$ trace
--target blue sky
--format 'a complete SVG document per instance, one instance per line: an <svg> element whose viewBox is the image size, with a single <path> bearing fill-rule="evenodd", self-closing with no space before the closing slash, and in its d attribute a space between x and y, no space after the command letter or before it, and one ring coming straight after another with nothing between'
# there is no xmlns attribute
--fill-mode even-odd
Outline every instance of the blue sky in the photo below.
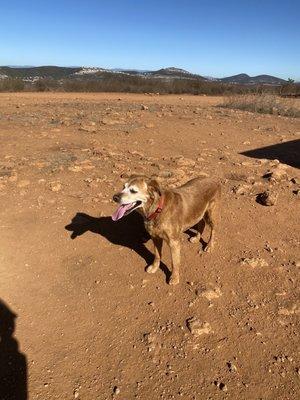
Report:
<svg viewBox="0 0 300 400"><path fill-rule="evenodd" d="M285 78L289 77L300 80L300 1L256 0L223 1L169 0L152 1L122 0L91 0L73 1L65 0L37 1L12 0L0 2L0 65L50 65L73 66L99 66L113 68L157 69L162 67L173 66L180 67L199 74L220 77L244 72L253 75L266 73Z"/></svg>

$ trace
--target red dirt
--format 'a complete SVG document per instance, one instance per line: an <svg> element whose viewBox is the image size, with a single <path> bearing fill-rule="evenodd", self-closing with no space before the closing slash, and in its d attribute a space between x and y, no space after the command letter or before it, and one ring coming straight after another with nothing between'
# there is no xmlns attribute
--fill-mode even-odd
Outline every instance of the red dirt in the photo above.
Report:
<svg viewBox="0 0 300 400"><path fill-rule="evenodd" d="M9 309L18 315L13 335L27 361L29 399L144 399L298 399L300 394L299 325L299 274L300 258L299 241L300 211L298 155L299 149L300 121L296 119L254 114L215 107L223 99L197 96L159 96L116 94L29 94L0 94L0 231L0 296L5 305L0 309L2 344L5 334L10 344L15 343L9 332ZM182 235L181 283L173 288L166 283L166 267L170 268L170 256L166 246L163 252L164 268L152 276L145 273L145 267L151 260L152 243L146 239L139 219L133 214L115 224L109 218L115 208L110 199L123 182L120 177L134 172L160 175L162 184L175 186L195 176L208 175L221 180L223 189L221 221L217 229L217 243L212 254L197 255L199 246L188 242L188 235ZM246 156L239 153L277 144L271 156L287 163L287 167L268 159L269 149L263 160ZM256 195L267 189L279 196L273 207L256 203ZM188 328L187 320L192 317L210 329L199 336L193 335ZM10 355L16 359L17 369L25 369L14 347L5 346L1 370ZM23 391L20 376L14 388ZM261 178L269 169L272 173L271 179ZM290 141L295 141L287 153L284 146ZM79 211L97 219L81 216L74 218ZM73 241L70 237L73 231L78 235Z"/></svg>

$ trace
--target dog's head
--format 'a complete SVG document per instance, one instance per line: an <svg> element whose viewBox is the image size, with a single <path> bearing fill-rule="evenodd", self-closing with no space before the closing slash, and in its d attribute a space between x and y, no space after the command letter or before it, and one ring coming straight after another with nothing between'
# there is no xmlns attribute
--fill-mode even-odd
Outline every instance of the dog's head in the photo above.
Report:
<svg viewBox="0 0 300 400"><path fill-rule="evenodd" d="M130 177L128 181L125 184L122 191L114 195L113 198L114 202L118 203L119 205L117 209L112 216L112 220L116 221L127 215L133 211L137 209L144 209L149 201L153 202L161 194L158 182L155 179L144 176L137 176L135 175Z"/></svg>

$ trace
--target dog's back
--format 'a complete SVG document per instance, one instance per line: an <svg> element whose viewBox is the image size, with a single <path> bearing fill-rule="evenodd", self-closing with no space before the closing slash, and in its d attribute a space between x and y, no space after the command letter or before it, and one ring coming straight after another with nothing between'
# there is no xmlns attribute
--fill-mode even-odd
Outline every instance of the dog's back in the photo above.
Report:
<svg viewBox="0 0 300 400"><path fill-rule="evenodd" d="M185 230L197 224L203 217L207 210L215 205L219 200L221 192L221 184L208 178L203 179L201 178L194 178L186 183L182 186L171 191L175 194L175 195L171 201L173 207L179 211L177 215L181 221L182 229L180 230Z"/></svg>

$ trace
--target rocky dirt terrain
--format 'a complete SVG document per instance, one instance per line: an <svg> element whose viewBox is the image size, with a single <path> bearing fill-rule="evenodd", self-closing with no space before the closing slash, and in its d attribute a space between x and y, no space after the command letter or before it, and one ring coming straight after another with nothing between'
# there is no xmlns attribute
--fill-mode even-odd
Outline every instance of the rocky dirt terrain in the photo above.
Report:
<svg viewBox="0 0 300 400"><path fill-rule="evenodd" d="M28 399L49 400L75 399L94 400L119 399L232 399L291 400L300 398L299 320L300 224L300 119L247 113L217 107L223 100L215 97L108 94L0 94L0 312L2 399L25 399L28 390ZM110 217L116 207L110 199L132 172L158 176L162 186L174 187L196 176L213 177L221 181L223 190L221 220L217 230L217 243L213 253L198 255L199 245L190 243L186 233L182 238L181 283L173 288L167 284L170 265L169 249L164 247L162 269L154 275L147 274L144 267L152 261L152 244L143 229L143 221L134 213L116 223ZM11 397L5 397L9 386L12 391Z"/></svg>

